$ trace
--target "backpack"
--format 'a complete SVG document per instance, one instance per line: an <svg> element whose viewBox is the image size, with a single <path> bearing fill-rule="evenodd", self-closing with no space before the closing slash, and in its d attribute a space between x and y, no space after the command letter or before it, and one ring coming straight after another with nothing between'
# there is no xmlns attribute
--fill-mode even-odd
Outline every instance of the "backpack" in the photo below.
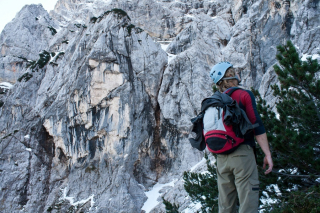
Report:
<svg viewBox="0 0 320 213"><path fill-rule="evenodd" d="M218 115L219 119L215 125L215 127L220 127L217 129L211 130L207 132L204 136L205 142L207 147L210 152L217 154L229 154L236 150L240 144L244 142L244 137L239 130L239 125L230 122L225 120L226 112L226 106L222 107L224 108L218 107L216 108L220 109L215 111ZM234 99L230 105L234 106L235 111L240 111L238 104ZM226 94L231 97L231 94L239 88L231 88ZM221 109L223 109L222 114Z"/></svg>

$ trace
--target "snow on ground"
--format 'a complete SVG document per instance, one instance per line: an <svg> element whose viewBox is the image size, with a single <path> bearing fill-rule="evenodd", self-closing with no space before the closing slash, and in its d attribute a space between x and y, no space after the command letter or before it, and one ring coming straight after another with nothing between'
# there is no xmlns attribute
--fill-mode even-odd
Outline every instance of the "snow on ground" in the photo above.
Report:
<svg viewBox="0 0 320 213"><path fill-rule="evenodd" d="M300 59L303 61L307 61L307 58L311 57L314 61L316 59L320 61L320 55L318 54L309 55L307 54L303 54L302 58Z"/></svg>
<svg viewBox="0 0 320 213"><path fill-rule="evenodd" d="M53 64L56 60L58 56L59 58L59 55L65 53L62 51L63 52L59 51L61 52L55 52L55 56L53 58L52 56L49 62L50 64L52 62Z"/></svg>
<svg viewBox="0 0 320 213"><path fill-rule="evenodd" d="M168 53L168 63L170 63L176 56L176 55Z"/></svg>
<svg viewBox="0 0 320 213"><path fill-rule="evenodd" d="M176 55L168 53L166 50L169 45L171 42L172 41L159 41L160 44L162 49L167 52L168 58L168 62L169 64L171 60L172 61L176 56Z"/></svg>
<svg viewBox="0 0 320 213"><path fill-rule="evenodd" d="M14 86L10 83L8 82L1 82L0 85L1 88L6 89L10 89Z"/></svg>
<svg viewBox="0 0 320 213"><path fill-rule="evenodd" d="M185 16L187 17L194 18L195 16L194 15L186 14Z"/></svg>
<svg viewBox="0 0 320 213"><path fill-rule="evenodd" d="M190 172L194 172L195 169L199 166L205 163L206 163L206 159L204 158L203 157L201 161L200 161L190 169Z"/></svg>
<svg viewBox="0 0 320 213"><path fill-rule="evenodd" d="M280 190L279 189L278 185L276 184L272 184L268 186L267 185L267 189L273 187L275 192L276 192L278 196L281 196L282 195Z"/></svg>
<svg viewBox="0 0 320 213"><path fill-rule="evenodd" d="M86 199L81 200L76 202L74 202L74 197L68 197L67 194L67 187L63 189L61 189L63 193L61 198L59 199L62 200L68 200L72 206L76 207L76 209L78 205L84 204L88 202L89 201L91 201L91 208L93 207L95 202L94 201L94 194L93 194L89 197Z"/></svg>
<svg viewBox="0 0 320 213"><path fill-rule="evenodd" d="M148 213L155 207L159 204L159 201L157 200L161 195L161 193L159 191L165 187L171 186L169 187L174 187L174 182L175 184L176 180L172 180L174 181L164 184L156 183L158 184L154 185L153 187L150 191L146 192L145 193L148 198L146 202L145 201L143 208L142 206L142 210L144 210Z"/></svg>
<svg viewBox="0 0 320 213"><path fill-rule="evenodd" d="M264 206L264 205L277 203L279 201L276 199L271 199L266 191L263 191L262 194L267 198L260 198L261 201L263 205L261 206L260 207L260 208Z"/></svg>
<svg viewBox="0 0 320 213"><path fill-rule="evenodd" d="M260 198L261 201L263 205L261 205L260 208L263 208L265 204L266 205L270 204L274 204L280 201L278 199L274 199L270 198L267 192L266 191L262 191L262 193L264 197ZM281 191L279 189L277 184L272 184L267 187L267 190L272 187L273 187L278 196L281 196ZM264 210L260 210L259 213L265 213L265 211Z"/></svg>
<svg viewBox="0 0 320 213"><path fill-rule="evenodd" d="M200 202L198 203L192 205L194 206L191 206L183 210L182 213L191 213L198 212L201 208L201 203Z"/></svg>
<svg viewBox="0 0 320 213"><path fill-rule="evenodd" d="M168 47L170 43L160 43L161 47L161 49L164 49L162 50L167 51L167 47Z"/></svg>
<svg viewBox="0 0 320 213"><path fill-rule="evenodd" d="M188 207L183 210L182 209L182 213L191 213L198 212L201 208L201 203L199 202L197 203L191 203ZM206 159L203 157L199 162L192 167L190 168L190 172L196 172L194 171L200 167L202 167L205 163L206 165ZM201 174L208 173L208 171L202 171ZM190 199L190 197L188 196L184 199Z"/></svg>

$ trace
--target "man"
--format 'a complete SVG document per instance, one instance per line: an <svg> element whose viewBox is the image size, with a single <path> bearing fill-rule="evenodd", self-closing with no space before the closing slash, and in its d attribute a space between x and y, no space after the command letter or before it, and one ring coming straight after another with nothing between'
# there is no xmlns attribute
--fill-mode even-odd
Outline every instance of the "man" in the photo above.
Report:
<svg viewBox="0 0 320 213"><path fill-rule="evenodd" d="M263 167L264 169L268 163L269 166L265 172L266 175L272 171L273 164L268 142L265 130L258 112L257 112L255 99L251 91L241 89L237 89L231 95L232 99L237 101L240 108L246 112L247 116L252 124L260 124L253 131L246 133L244 136L245 141L233 152L229 154L217 154L217 170L219 197L219 213L232 213L236 212L237 195L238 196L240 205L239 210L240 213L257 213L259 204L259 183L258 174L254 151L255 147L254 136L265 155ZM235 71L232 64L228 62L222 62L215 65L210 72L210 76L218 88L221 93L227 92L231 87L238 87L240 80ZM210 120L212 120L212 113L214 111L209 108L205 112L203 120L204 128L204 132L210 131Z"/></svg>

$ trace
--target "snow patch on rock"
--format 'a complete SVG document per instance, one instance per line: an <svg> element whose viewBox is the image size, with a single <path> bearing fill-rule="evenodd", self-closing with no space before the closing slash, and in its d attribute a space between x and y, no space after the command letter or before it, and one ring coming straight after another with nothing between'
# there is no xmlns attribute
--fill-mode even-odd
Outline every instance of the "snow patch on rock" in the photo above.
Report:
<svg viewBox="0 0 320 213"><path fill-rule="evenodd" d="M198 203L192 204L192 206L190 205L191 206L187 208L182 211L184 213L191 213L198 212L201 208L201 204L200 202Z"/></svg>
<svg viewBox="0 0 320 213"><path fill-rule="evenodd" d="M158 199L161 195L160 191L165 187L174 187L176 180L172 180L174 181L164 184L157 183L157 184L153 186L153 188L149 191L145 193L148 198L146 202L145 201L143 208L142 206L142 210L144 210L148 213L161 202L158 201Z"/></svg>
<svg viewBox="0 0 320 213"><path fill-rule="evenodd" d="M308 60L306 59L311 57L313 61L314 60L316 59L320 61L320 55L318 54L309 55L307 54L303 54L302 58L301 59L302 61L306 61Z"/></svg>
<svg viewBox="0 0 320 213"><path fill-rule="evenodd" d="M10 83L8 82L2 82L1 84L0 82L0 87L4 89L10 89L14 86Z"/></svg>
<svg viewBox="0 0 320 213"><path fill-rule="evenodd" d="M190 169L190 172L195 172L193 171L201 165L205 164L206 163L206 159L204 158L202 158L201 161L200 161Z"/></svg>
<svg viewBox="0 0 320 213"><path fill-rule="evenodd" d="M63 194L62 193L62 198L59 199L64 200L66 200L70 202L70 204L76 208L78 208L76 207L82 204L84 204L90 201L91 207L91 208L93 207L95 202L94 201L94 194L93 194L89 197L86 199L81 200L76 202L74 201L75 199L76 198L67 196L67 187L63 189L61 189Z"/></svg>

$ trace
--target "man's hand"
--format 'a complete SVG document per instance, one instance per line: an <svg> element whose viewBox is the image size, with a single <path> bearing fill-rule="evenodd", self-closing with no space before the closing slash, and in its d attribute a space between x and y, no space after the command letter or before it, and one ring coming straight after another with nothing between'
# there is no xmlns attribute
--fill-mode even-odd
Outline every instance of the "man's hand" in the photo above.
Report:
<svg viewBox="0 0 320 213"><path fill-rule="evenodd" d="M266 133L260 135L256 135L256 139L261 148L265 155L265 157L263 163L263 169L265 169L267 164L269 165L268 169L265 172L265 174L269 174L272 170L273 166L273 163L269 146Z"/></svg>
<svg viewBox="0 0 320 213"><path fill-rule="evenodd" d="M269 165L268 169L265 171L265 175L269 174L272 170L273 166L273 162L270 154L269 156L265 156L264 158L263 165L263 169L265 169L267 164Z"/></svg>

